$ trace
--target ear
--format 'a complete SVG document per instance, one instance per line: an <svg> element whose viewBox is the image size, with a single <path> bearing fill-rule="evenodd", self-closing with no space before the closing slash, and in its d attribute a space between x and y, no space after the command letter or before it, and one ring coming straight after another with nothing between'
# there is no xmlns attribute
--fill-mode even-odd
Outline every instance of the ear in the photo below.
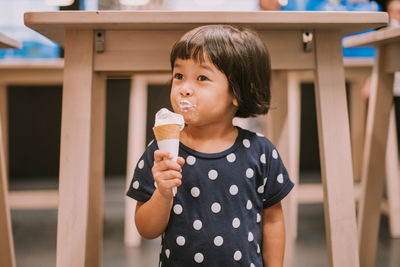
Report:
<svg viewBox="0 0 400 267"><path fill-rule="evenodd" d="M232 102L235 107L238 107L239 106L238 103L237 99L234 97Z"/></svg>

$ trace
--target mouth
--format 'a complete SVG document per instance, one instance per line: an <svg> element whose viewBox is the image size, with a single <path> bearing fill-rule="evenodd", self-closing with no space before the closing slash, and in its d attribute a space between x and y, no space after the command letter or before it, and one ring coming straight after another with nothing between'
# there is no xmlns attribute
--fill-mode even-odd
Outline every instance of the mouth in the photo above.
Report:
<svg viewBox="0 0 400 267"><path fill-rule="evenodd" d="M186 100L181 100L178 105L179 108L181 112L182 112L186 113L191 111L195 109L196 107L196 105L191 103L190 101Z"/></svg>

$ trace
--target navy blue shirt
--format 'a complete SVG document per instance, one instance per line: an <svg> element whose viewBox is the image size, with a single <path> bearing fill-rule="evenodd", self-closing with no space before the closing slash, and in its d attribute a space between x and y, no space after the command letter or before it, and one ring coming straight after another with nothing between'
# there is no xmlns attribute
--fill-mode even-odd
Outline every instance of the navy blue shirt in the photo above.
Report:
<svg viewBox="0 0 400 267"><path fill-rule="evenodd" d="M210 154L196 151L180 143L179 155L187 161L182 168L182 184L178 188L177 193L174 199L169 222L165 231L162 236L162 249L160 255L160 265L164 267L170 266L177 267L204 266L210 267L237 266L244 266L257 267L263 266L262 255L262 218L263 210L279 202L290 192L294 185L290 180L278 152L271 142L262 135L238 128L239 134L233 146L223 152ZM141 202L145 202L150 199L156 187L151 171L154 161L154 151L158 149L156 142L152 142L147 148L138 163L130 186L127 195Z"/></svg>

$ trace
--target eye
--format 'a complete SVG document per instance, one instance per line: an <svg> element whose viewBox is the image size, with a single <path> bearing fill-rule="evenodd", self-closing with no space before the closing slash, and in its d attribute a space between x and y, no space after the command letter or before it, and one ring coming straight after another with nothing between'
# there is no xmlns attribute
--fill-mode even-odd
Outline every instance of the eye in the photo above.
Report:
<svg viewBox="0 0 400 267"><path fill-rule="evenodd" d="M182 80L183 79L183 75L181 73L177 73L175 74L174 75L174 79Z"/></svg>
<svg viewBox="0 0 400 267"><path fill-rule="evenodd" d="M205 81L209 80L206 76L202 75L201 74L198 78L199 81Z"/></svg>

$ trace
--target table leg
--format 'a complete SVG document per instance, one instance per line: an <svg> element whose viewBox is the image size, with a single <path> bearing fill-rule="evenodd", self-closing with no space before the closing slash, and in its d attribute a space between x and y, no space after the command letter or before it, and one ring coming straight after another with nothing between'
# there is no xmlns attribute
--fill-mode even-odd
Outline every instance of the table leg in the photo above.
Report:
<svg viewBox="0 0 400 267"><path fill-rule="evenodd" d="M8 188L7 184L6 161L6 157L4 145L2 116L0 116L0 237L0 266L6 266L15 267L15 258L12 231L10 213L8 202Z"/></svg>
<svg viewBox="0 0 400 267"><path fill-rule="evenodd" d="M140 76L132 76L130 95L129 116L128 144L127 167L126 188L128 188L132 179L135 167L145 148L146 138L147 107L147 81ZM126 196L125 201L125 245L129 247L138 247L141 243L141 237L138 232L135 225L135 215L136 201Z"/></svg>
<svg viewBox="0 0 400 267"><path fill-rule="evenodd" d="M7 178L8 176L8 101L7 86L4 84L0 84L0 113L2 124L2 129L3 143L5 159L5 167ZM9 188L7 187L8 181L8 179L6 179L6 188Z"/></svg>
<svg viewBox="0 0 400 267"><path fill-rule="evenodd" d="M274 107L268 117L267 128L267 135L277 147L282 157L292 180L297 184L298 178L299 152L299 128L300 100L298 87L289 86L288 73L284 72L275 71L272 75L271 91L272 99L271 106ZM286 233L286 239L285 258L284 266L289 267L294 265L295 243L297 223L297 213L296 186L292 191L282 202L285 219Z"/></svg>
<svg viewBox="0 0 400 267"><path fill-rule="evenodd" d="M103 209L104 150L105 100L105 82L103 76L93 72L93 32L89 30L67 30L65 37L65 62L63 90L61 141L60 164L59 199L57 245L57 267L68 267L101 266L102 231Z"/></svg>
<svg viewBox="0 0 400 267"><path fill-rule="evenodd" d="M395 112L394 106L392 106L390 117L389 127L388 134L388 143L386 153L386 189L387 193L388 213L389 222L391 237L394 238L400 238L400 179L399 162L398 147L397 134Z"/></svg>
<svg viewBox="0 0 400 267"><path fill-rule="evenodd" d="M385 159L389 122L389 116L393 101L393 74L389 74L384 71L385 62L384 60L385 46L377 47L375 63L371 80L371 90L368 108L367 123L361 183L362 183L362 191L360 199L358 222L360 254L360 264L364 267L370 267L375 266L377 244L380 219L381 203L383 192L385 169Z"/></svg>
<svg viewBox="0 0 400 267"><path fill-rule="evenodd" d="M365 130L366 105L366 101L362 98L362 90L365 84L364 80L360 81L352 81L350 85L350 103L349 107L350 111L349 113L350 119L350 129L352 152L352 157L354 181L359 183L361 176L361 171L363 150Z"/></svg>
<svg viewBox="0 0 400 267"><path fill-rule="evenodd" d="M289 131L288 129L289 139L289 153L288 157L290 162L288 168L290 176L292 180L296 185L291 193L291 219L291 231L295 240L297 238L298 220L298 207L299 203L298 198L299 183L300 153L300 140L301 118L301 83L298 77L298 73L294 72L288 72L288 123Z"/></svg>
<svg viewBox="0 0 400 267"><path fill-rule="evenodd" d="M352 165L349 125L346 97L344 70L342 56L340 35L333 31L316 31L314 32L315 56L315 88L318 131L323 189L324 193L324 209L329 263L330 267L354 267L359 266L356 220L354 197Z"/></svg>

